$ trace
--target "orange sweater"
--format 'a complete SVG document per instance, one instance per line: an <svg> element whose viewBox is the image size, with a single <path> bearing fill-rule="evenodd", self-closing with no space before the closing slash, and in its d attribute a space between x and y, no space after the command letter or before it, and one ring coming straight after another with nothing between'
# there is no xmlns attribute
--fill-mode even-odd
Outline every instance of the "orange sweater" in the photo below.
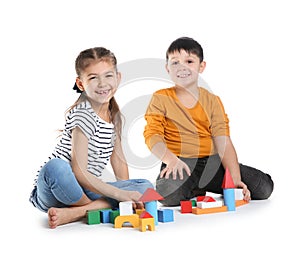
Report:
<svg viewBox="0 0 300 259"><path fill-rule="evenodd" d="M217 136L229 136L229 121L220 98L199 86L199 100L193 108L186 108L179 100L176 95L175 87L158 90L154 93L148 107L145 115L146 125L144 131L144 135L146 144L150 150L158 142L164 142L169 150L178 156L185 157L204 157L217 153L215 152L212 137Z"/></svg>

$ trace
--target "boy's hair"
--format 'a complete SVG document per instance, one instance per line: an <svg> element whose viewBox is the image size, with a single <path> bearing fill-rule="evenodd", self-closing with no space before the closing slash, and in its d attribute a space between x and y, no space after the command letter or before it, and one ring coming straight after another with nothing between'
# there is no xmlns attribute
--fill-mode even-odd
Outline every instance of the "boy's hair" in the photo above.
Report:
<svg viewBox="0 0 300 259"><path fill-rule="evenodd" d="M173 53L177 51L179 52L182 50L183 50L190 54L191 53L195 55L199 58L200 62L201 63L204 59L203 51L202 47L198 42L191 38L187 37L181 37L173 41L167 50L166 55L166 59L168 62L169 54Z"/></svg>

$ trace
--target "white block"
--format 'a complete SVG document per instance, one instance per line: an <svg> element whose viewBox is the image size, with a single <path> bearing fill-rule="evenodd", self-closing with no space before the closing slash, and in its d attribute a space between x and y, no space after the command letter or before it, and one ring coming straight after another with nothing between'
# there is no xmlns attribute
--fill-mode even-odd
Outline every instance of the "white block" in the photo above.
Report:
<svg viewBox="0 0 300 259"><path fill-rule="evenodd" d="M223 201L216 201L212 202L197 202L197 207L202 209L207 208L222 207L223 205Z"/></svg>
<svg viewBox="0 0 300 259"><path fill-rule="evenodd" d="M121 201L123 202L119 202L119 209L120 215L132 215L133 213L133 208L132 201Z"/></svg>
<svg viewBox="0 0 300 259"><path fill-rule="evenodd" d="M244 189L239 188L235 188L234 192L235 190L235 200L243 200L244 199L243 190Z"/></svg>

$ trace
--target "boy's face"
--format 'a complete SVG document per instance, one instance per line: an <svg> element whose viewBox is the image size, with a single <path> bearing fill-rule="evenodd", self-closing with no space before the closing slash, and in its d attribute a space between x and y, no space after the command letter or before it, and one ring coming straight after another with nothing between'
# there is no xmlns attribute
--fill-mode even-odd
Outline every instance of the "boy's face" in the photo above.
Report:
<svg viewBox="0 0 300 259"><path fill-rule="evenodd" d="M202 73L205 68L205 61L200 62L199 58L194 54L190 53L190 54L183 50L179 52L178 51L169 54L168 62L166 68L170 76L172 81L177 85L182 87L197 86L198 84L198 77L199 73Z"/></svg>

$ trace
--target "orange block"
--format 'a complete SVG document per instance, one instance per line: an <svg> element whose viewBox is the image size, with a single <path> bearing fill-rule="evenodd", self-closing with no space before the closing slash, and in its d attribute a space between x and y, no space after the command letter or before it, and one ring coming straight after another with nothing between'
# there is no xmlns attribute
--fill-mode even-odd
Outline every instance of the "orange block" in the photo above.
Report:
<svg viewBox="0 0 300 259"><path fill-rule="evenodd" d="M244 200L237 200L236 199L235 204L236 207L244 205L250 203Z"/></svg>
<svg viewBox="0 0 300 259"><path fill-rule="evenodd" d="M228 211L227 206L222 206L222 207L206 208L202 209L197 207L195 207L192 209L192 213L195 214L199 215L200 214L207 214L211 213L224 212Z"/></svg>

